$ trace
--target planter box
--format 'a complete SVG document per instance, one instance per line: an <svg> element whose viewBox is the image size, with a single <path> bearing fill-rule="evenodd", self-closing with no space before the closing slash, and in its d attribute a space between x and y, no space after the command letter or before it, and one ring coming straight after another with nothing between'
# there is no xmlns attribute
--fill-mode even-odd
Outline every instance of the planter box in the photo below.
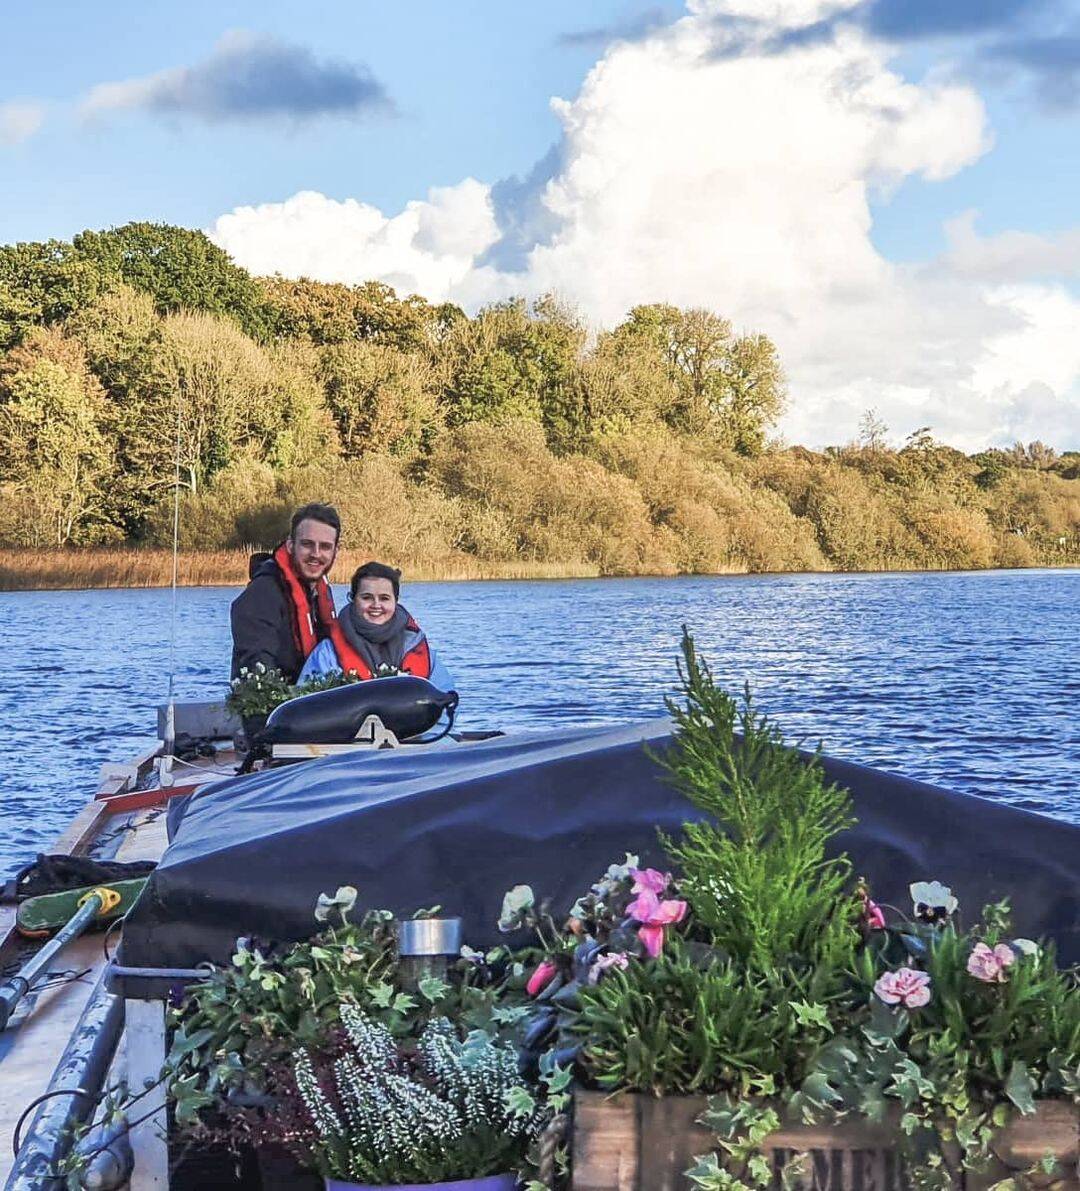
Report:
<svg viewBox="0 0 1080 1191"><path fill-rule="evenodd" d="M691 1185L682 1173L692 1165L695 1157L713 1150L713 1136L695 1121L707 1107L707 1097L653 1097L576 1092L572 1156L572 1185L575 1191L688 1191ZM789 1125L768 1137L764 1149L779 1182L779 1174L797 1155L808 1154L805 1176L795 1185L802 1191L906 1191L906 1182L893 1148L896 1136L893 1124L843 1123L832 1127ZM1054 1153L1066 1172L1067 1182L1054 1182L1055 1191L1080 1191L1077 1173L1080 1121L1077 1111L1067 1104L1047 1103L1034 1116L1017 1120L999 1135L995 1148L1000 1163L988 1175L968 1176L963 1191L980 1191L1012 1173L1027 1169L1047 1153Z"/></svg>
<svg viewBox="0 0 1080 1191"><path fill-rule="evenodd" d="M514 1175L494 1175L470 1179L441 1182L433 1184L381 1185L360 1184L330 1179L326 1180L326 1191L514 1191L518 1184Z"/></svg>

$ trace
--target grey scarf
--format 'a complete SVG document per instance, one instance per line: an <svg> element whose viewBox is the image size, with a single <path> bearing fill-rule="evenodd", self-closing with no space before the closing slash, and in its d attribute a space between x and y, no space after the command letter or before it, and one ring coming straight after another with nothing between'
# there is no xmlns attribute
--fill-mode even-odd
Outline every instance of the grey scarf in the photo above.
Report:
<svg viewBox="0 0 1080 1191"><path fill-rule="evenodd" d="M359 607L350 599L339 618L340 623L347 640L365 660L374 674L382 666L399 668L404 656L404 642L406 627L410 619L409 612L399 603L392 618L384 624L374 624L364 619Z"/></svg>

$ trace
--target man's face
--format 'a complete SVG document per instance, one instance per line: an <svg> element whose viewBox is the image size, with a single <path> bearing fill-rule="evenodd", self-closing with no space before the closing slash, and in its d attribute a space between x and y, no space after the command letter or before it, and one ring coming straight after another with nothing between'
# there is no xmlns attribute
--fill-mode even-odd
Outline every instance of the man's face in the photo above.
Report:
<svg viewBox="0 0 1080 1191"><path fill-rule="evenodd" d="M288 538L287 546L298 575L309 582L316 582L330 570L337 552L337 533L331 526L313 519L305 519L298 524L293 537Z"/></svg>

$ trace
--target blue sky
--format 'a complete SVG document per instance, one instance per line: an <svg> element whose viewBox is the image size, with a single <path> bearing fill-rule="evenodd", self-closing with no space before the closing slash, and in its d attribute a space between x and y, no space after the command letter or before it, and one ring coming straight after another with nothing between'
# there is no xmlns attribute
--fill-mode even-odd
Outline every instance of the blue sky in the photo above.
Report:
<svg viewBox="0 0 1080 1191"><path fill-rule="evenodd" d="M560 35L612 26L652 9L676 17L683 6L671 3L641 8L598 0L587 7L564 0L533 5L481 3L310 3L223 4L206 2L158 5L117 0L107 5L21 5L6 18L7 37L0 43L0 101L34 99L54 106L40 134L0 152L6 198L0 210L0 241L65 237L79 231L143 218L201 227L236 205L284 198L301 189L359 198L394 211L432 186L453 184L470 175L490 181L527 171L559 134L548 98L574 93L603 46L562 44ZM141 76L204 60L222 35L233 29L252 30L313 51L318 58L364 63L382 83L398 111L393 115L334 116L293 126L288 121L205 124L138 114L122 116L100 127L86 126L72 108L95 84Z"/></svg>
<svg viewBox="0 0 1080 1191"><path fill-rule="evenodd" d="M930 421L957 444L1080 436L1080 125L1080 4L1063 0L715 0L518 4L349 2L150 5L123 0L98 7L68 1L10 10L0 51L0 241L43 239L144 219L204 228L248 268L359 282L369 276L472 307L513 294L558 290L595 326L612 324L634 302L660 299L710 307L778 339L792 382L791 436L839 438L872 406L901 434Z"/></svg>

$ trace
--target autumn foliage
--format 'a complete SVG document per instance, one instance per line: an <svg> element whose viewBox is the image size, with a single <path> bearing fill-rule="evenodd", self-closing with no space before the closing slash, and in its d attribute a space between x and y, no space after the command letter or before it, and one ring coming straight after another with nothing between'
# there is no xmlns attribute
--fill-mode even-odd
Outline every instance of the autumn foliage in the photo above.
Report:
<svg viewBox="0 0 1080 1191"><path fill-rule="evenodd" d="M355 286L249 276L200 233L154 224L134 224L65 241L0 247L0 542L4 586L17 582L16 551L110 546L115 572L152 582L154 550L172 544L172 497L179 480L182 548L206 556L185 569L191 581L239 581L233 560L280 539L292 507L312 499L333 501L342 511L348 549L396 560L428 574L604 574L1020 566L1080 562L1080 457L1037 444L967 457L919 431L897 448L872 417L859 441L819 453L769 440L787 397L780 359L766 335L738 332L718 314L660 304L636 306L616 328L596 334L556 298L500 303L469 316L451 304L434 305L376 282ZM71 581L99 582L98 566L81 553L67 556ZM41 583L65 564L39 566Z"/></svg>

